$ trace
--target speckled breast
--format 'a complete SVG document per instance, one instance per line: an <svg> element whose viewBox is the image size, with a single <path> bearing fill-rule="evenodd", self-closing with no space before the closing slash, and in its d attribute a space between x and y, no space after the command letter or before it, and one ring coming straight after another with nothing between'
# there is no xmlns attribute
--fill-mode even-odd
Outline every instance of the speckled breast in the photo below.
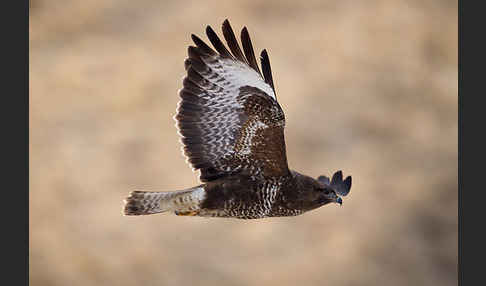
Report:
<svg viewBox="0 0 486 286"><path fill-rule="evenodd" d="M255 219L275 216L274 211L277 210L274 205L277 199L279 192L286 180L281 178L272 178L264 181L264 182L253 185L245 190L235 191L228 195L217 207L206 204L211 207L203 207L199 212L198 216L213 217L229 217L243 219ZM288 215L294 215L289 213Z"/></svg>

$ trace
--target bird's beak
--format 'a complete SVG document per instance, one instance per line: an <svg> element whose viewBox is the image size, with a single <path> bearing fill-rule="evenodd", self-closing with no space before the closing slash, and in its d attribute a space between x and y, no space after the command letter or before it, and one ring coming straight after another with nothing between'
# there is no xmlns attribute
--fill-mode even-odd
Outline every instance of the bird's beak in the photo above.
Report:
<svg viewBox="0 0 486 286"><path fill-rule="evenodd" d="M342 205L342 201L341 197L337 197L335 201L335 202L340 204L341 205Z"/></svg>

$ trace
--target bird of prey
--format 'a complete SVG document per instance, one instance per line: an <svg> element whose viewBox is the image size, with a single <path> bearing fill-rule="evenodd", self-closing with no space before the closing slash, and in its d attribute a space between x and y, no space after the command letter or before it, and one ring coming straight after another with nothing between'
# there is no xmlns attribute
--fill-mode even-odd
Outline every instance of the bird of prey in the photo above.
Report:
<svg viewBox="0 0 486 286"><path fill-rule="evenodd" d="M199 169L201 185L182 190L169 192L156 192L134 191L125 200L124 215L145 215L166 212L173 212L177 215L250 219L285 216L296 216L330 203L342 203L342 197L349 193L351 186L351 176L344 178L341 171L337 171L331 178L321 176L315 179L289 169L287 162L284 135L285 120L284 113L277 100L268 54L265 49L260 53L261 71L257 63L249 34L245 26L241 32L242 51L228 20L225 20L221 27L228 49L211 27L207 25L206 34L214 49L208 45L196 35L190 35L195 45L188 48L188 57L184 63L187 74L183 80L183 88L179 90L180 99L175 117L183 146L183 152L194 171Z"/></svg>

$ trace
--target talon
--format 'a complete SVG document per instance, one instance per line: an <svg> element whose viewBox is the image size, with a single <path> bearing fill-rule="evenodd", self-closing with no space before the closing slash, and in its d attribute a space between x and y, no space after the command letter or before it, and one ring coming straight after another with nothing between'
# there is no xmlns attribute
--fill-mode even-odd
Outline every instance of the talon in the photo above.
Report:
<svg viewBox="0 0 486 286"><path fill-rule="evenodd" d="M199 213L196 211L185 211L179 212L181 211L175 211L174 213L178 216L195 216Z"/></svg>

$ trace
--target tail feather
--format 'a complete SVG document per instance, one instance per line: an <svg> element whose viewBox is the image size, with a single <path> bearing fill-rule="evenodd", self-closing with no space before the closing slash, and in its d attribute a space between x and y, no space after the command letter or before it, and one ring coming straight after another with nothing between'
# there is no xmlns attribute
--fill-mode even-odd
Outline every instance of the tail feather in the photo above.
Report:
<svg viewBox="0 0 486 286"><path fill-rule="evenodd" d="M157 192L135 191L131 192L129 196L125 200L124 215L146 215L160 213L169 211L178 212L193 211L198 210L201 202L204 198L204 189L200 187L190 189L181 191L169 192Z"/></svg>
<svg viewBox="0 0 486 286"><path fill-rule="evenodd" d="M161 201L166 199L172 195L168 192L153 192L137 191L133 191L125 200L124 215L143 215L159 213L166 211L161 205Z"/></svg>

